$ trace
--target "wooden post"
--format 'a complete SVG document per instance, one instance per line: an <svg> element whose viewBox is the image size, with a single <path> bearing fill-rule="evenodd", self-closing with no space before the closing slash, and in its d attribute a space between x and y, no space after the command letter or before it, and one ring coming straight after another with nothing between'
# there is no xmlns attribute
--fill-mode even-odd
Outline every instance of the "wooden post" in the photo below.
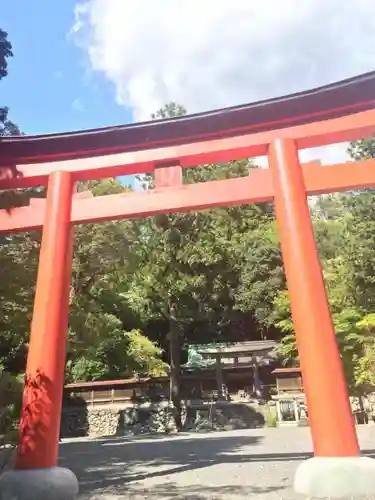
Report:
<svg viewBox="0 0 375 500"><path fill-rule="evenodd" d="M223 387L224 382L223 381L223 369L220 355L217 355L216 358L215 369L216 367L216 379L218 394L219 399L220 399L224 396Z"/></svg>
<svg viewBox="0 0 375 500"><path fill-rule="evenodd" d="M70 277L71 256L71 211L73 184L71 172L60 172L51 173L48 186L46 209L39 263L34 309L29 346L20 428L20 435L16 468L21 469L47 468L56 466L57 462L65 362L67 333L67 314L69 295L68 281Z"/></svg>
<svg viewBox="0 0 375 500"><path fill-rule="evenodd" d="M359 448L348 396L347 388L336 340L315 241L313 227L310 217L304 180L296 146L292 139L275 140L269 147L269 163L272 174L274 189L274 200L279 234L297 342L315 454L328 457L359 456Z"/></svg>
<svg viewBox="0 0 375 500"><path fill-rule="evenodd" d="M293 407L295 419L298 425L299 421L299 407L298 402L296 398L294 398L293 401Z"/></svg>

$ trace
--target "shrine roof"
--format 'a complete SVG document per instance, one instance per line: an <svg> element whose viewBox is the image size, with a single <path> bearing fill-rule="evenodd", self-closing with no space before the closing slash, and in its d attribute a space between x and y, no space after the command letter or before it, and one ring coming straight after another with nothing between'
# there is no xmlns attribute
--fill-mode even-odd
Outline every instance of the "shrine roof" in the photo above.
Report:
<svg viewBox="0 0 375 500"><path fill-rule="evenodd" d="M145 150L157 147L166 147L193 142L231 137L242 134L255 133L325 120L372 109L375 101L375 71L310 90L292 94L282 97L258 101L254 103L174 118L126 125L57 134L30 136L8 136L0 139L0 165L35 163L93 157L122 152Z"/></svg>
<svg viewBox="0 0 375 500"><path fill-rule="evenodd" d="M201 345L192 345L191 347L197 352L201 354L208 355L226 355L243 354L256 352L263 351L272 351L276 348L277 344L274 340L262 340L260 341L248 341L232 343L216 343Z"/></svg>
<svg viewBox="0 0 375 500"><path fill-rule="evenodd" d="M294 374L301 374L301 368L297 367L293 367L289 368L277 368L271 372L275 375Z"/></svg>

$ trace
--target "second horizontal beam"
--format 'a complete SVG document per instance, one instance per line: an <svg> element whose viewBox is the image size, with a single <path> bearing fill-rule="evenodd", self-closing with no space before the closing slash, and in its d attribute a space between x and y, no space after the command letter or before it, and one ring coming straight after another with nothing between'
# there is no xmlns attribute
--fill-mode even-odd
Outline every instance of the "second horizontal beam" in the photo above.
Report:
<svg viewBox="0 0 375 500"><path fill-rule="evenodd" d="M150 216L162 213L194 211L226 206L273 201L273 187L269 169L253 169L249 176L194 184L186 184L179 187L169 187L145 191L137 193L128 193L86 198L77 197L73 199L72 212L72 223L77 224ZM303 170L307 193L311 195L375 187L375 159L361 161L325 166L317 166L312 163L303 166ZM45 203L41 200L27 207L14 208L10 211L0 210L0 233L16 231L23 231L41 228L44 222Z"/></svg>

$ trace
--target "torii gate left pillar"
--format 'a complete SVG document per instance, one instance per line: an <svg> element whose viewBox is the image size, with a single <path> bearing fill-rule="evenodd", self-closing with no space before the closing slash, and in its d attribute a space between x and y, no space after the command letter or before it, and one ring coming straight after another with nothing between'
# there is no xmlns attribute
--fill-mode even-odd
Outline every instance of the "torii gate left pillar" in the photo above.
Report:
<svg viewBox="0 0 375 500"><path fill-rule="evenodd" d="M11 500L74 500L78 492L78 483L74 474L69 470L57 466L60 424L67 338L69 289L72 259L71 211L73 190L73 178L70 172L61 171L50 174L48 186L45 218L41 246L35 299L28 354L20 427L20 433L15 471L7 472L0 480L0 500Z"/></svg>

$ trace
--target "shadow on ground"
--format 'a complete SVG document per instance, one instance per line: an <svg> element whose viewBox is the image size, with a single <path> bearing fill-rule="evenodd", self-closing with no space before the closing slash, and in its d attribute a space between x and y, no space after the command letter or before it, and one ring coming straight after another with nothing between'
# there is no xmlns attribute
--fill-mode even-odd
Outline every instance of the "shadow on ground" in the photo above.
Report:
<svg viewBox="0 0 375 500"><path fill-rule="evenodd" d="M243 461L249 458L235 453L245 446L260 444L261 438L254 436L222 436L198 439L186 438L171 438L166 440L120 439L63 443L60 448L60 465L67 467L74 471L80 483L80 493L88 495L105 490L112 493L123 491L126 485L152 478L161 477L168 481L173 481L173 474L200 469L220 463L225 463L231 461ZM188 497L186 491L179 497L180 493L172 492L169 485L164 493L158 493L161 498L173 497L191 499L195 498L199 499L198 493L191 492Z"/></svg>
<svg viewBox="0 0 375 500"><path fill-rule="evenodd" d="M170 499L177 500L242 500L246 498L283 490L283 486L278 487L236 486L214 486L210 487L197 484L182 487L173 483L169 483L164 485L156 485L149 489L140 488L129 486L126 491L126 496L118 491L117 495L113 490L101 491L91 495L84 494L79 498L90 500L123 500L127 499L136 500L166 500Z"/></svg>
<svg viewBox="0 0 375 500"><path fill-rule="evenodd" d="M204 469L219 464L237 465L255 462L263 463L270 462L297 462L308 458L312 455L308 453L261 453L263 436L212 436L205 438L198 438L181 437L157 440L123 438L63 443L60 448L60 465L70 468L76 474L80 484L80 499L115 500L121 494L121 498L144 499L166 499L171 498L178 500L229 499L242 498L284 489L285 485L265 487L236 485L215 487L187 483L183 488L174 478L176 474ZM142 481L160 477L163 481L163 485L157 484L144 488ZM375 456L375 450L369 450L362 452L368 456ZM253 453L249 454L249 446L252 446ZM215 477L211 483L215 485Z"/></svg>

